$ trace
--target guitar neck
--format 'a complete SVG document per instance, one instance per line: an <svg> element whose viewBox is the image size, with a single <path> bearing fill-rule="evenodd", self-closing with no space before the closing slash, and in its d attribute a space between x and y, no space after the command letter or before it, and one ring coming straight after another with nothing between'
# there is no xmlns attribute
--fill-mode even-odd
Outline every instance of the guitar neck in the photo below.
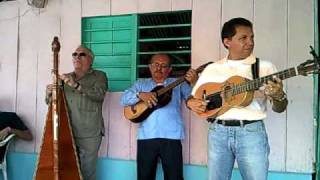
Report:
<svg viewBox="0 0 320 180"><path fill-rule="evenodd" d="M276 77L282 80L286 79L299 75L298 68L290 68L273 74L252 80L248 81L232 87L232 94L234 95L249 91L255 90L262 86L264 86L262 85L268 82L266 81L273 80L275 76Z"/></svg>
<svg viewBox="0 0 320 180"><path fill-rule="evenodd" d="M158 90L157 93L158 96L160 96L164 94L177 86L185 81L186 81L185 76L182 76L175 81L167 86L163 88ZM199 67L195 70L197 74L203 71L206 66L214 62L208 62L204 64Z"/></svg>
<svg viewBox="0 0 320 180"><path fill-rule="evenodd" d="M158 90L157 93L158 96L160 96L164 94L170 90L174 88L185 81L186 80L184 76L182 77L181 77L172 83L167 86L163 88Z"/></svg>

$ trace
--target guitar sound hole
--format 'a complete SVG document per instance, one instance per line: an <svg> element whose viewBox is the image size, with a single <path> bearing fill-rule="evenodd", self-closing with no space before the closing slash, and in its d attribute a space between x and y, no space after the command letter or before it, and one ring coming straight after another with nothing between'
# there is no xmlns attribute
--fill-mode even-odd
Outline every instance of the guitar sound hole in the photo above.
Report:
<svg viewBox="0 0 320 180"><path fill-rule="evenodd" d="M212 110L218 108L220 108L222 105L222 99L220 95L221 94L216 94L218 95L215 95L211 97L207 97L206 100L210 100L209 101L207 105L207 110Z"/></svg>

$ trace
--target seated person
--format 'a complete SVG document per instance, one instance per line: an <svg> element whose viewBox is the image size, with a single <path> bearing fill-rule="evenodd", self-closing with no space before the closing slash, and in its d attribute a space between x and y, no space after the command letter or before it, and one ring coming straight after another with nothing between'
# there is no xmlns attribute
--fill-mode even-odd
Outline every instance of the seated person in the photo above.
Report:
<svg viewBox="0 0 320 180"><path fill-rule="evenodd" d="M16 113L12 112L0 112L0 141L4 140L9 134L15 134L18 138L29 141L33 139L31 132L28 129L25 125L17 115Z"/></svg>
<svg viewBox="0 0 320 180"><path fill-rule="evenodd" d="M21 139L30 141L31 140L33 139L32 135L28 129L18 116L13 112L0 112L0 141L4 140L7 136L11 134L15 134L15 136ZM0 162L2 163L6 149L6 145L1 147L0 148Z"/></svg>

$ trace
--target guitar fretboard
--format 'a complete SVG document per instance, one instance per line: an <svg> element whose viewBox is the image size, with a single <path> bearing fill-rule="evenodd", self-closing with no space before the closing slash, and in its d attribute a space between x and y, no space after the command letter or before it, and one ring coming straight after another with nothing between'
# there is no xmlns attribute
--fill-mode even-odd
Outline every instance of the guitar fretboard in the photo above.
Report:
<svg viewBox="0 0 320 180"><path fill-rule="evenodd" d="M293 77L298 75L296 69L294 68L290 68L283 71L282 71L259 78L249 81L242 83L233 87L232 88L232 94L234 95L249 91L255 90L262 86L264 84L268 82L266 81L273 80L275 76L276 77L282 80Z"/></svg>
<svg viewBox="0 0 320 180"><path fill-rule="evenodd" d="M290 78L298 75L304 72L300 72L299 68L295 68L293 67L273 74L252 80L247 81L239 84L229 86L222 91L219 91L212 94L205 96L208 98L210 98L221 94L221 92L227 93L231 93L233 96L239 94L249 91L252 91L257 89L265 84L269 80L273 80L275 76L276 77L282 80Z"/></svg>
<svg viewBox="0 0 320 180"><path fill-rule="evenodd" d="M158 90L157 93L158 96L160 96L164 94L170 90L177 86L185 81L186 81L185 76L183 76L179 78L175 81L167 86L163 88ZM195 70L197 72L195 73L200 73L206 66L212 63L213 62L209 62L207 63L202 65Z"/></svg>
<svg viewBox="0 0 320 180"><path fill-rule="evenodd" d="M172 83L165 87L157 91L157 95L160 96L166 93L167 92L180 84L185 81L185 77L183 77L185 76L181 77Z"/></svg>

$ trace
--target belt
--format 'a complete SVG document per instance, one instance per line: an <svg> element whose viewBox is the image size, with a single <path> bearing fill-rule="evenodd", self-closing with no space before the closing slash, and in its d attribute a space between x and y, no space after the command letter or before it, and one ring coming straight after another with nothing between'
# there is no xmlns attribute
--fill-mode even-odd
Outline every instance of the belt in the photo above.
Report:
<svg viewBox="0 0 320 180"><path fill-rule="evenodd" d="M245 125L261 121L262 120L250 120L252 121L246 120L217 120L211 121L213 120L207 120L210 122L217 122L215 123L220 124L226 126L245 126Z"/></svg>

